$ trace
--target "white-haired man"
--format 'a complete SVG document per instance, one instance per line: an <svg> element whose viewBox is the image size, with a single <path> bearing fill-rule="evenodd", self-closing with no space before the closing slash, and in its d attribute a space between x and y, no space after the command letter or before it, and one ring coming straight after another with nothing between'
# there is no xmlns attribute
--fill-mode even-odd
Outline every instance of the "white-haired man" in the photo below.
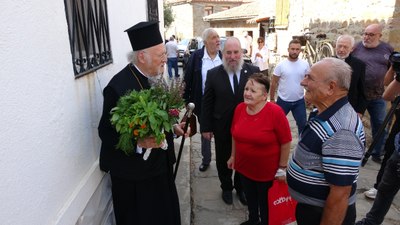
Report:
<svg viewBox="0 0 400 225"><path fill-rule="evenodd" d="M355 203L356 199L356 183L365 147L365 136L361 119L349 103L347 96L351 78L351 67L343 61L336 58L325 58L312 66L309 72L301 83L305 90L305 99L317 108L316 115L309 120L304 129L289 164L287 172L287 179L290 194L298 203L296 207L296 219L298 225L350 225L354 224L356 217Z"/></svg>
<svg viewBox="0 0 400 225"><path fill-rule="evenodd" d="M160 78L167 60L165 47L159 29L158 22L141 22L126 30L132 45L133 53L131 58L132 62L114 76L104 89L103 93L104 97L103 110L98 129L100 138L102 142L100 154L100 170L111 174L113 206L117 225L135 224L140 225L157 225L161 224L176 225L181 225L178 195L172 173L173 165L176 161L175 157L173 137L172 133L166 133L167 146L157 143L154 137L143 138L137 141L133 140L136 151L130 155L116 149L119 135L110 122L111 115L109 111L116 106L118 100L128 92L134 90L150 89L149 79ZM178 126L174 126L174 131L178 136L183 134L183 122ZM143 156L148 148L153 148L152 154L144 161Z"/></svg>
<svg viewBox="0 0 400 225"><path fill-rule="evenodd" d="M335 50L336 50L336 57L345 61L352 68L352 72L350 86L348 94L348 99L350 103L358 114L361 116L363 115L366 109L366 100L364 90L365 74L366 64L351 54L355 42L354 37L349 35L345 34L337 38Z"/></svg>
<svg viewBox="0 0 400 225"><path fill-rule="evenodd" d="M203 97L206 79L208 70L213 68L222 64L222 53L220 50L220 39L218 33L212 28L208 28L203 31L202 37L204 45L202 48L192 53L186 67L184 79L186 85L185 86L184 97L186 104L192 101L195 105L194 113L198 116L200 123L202 97ZM198 169L202 172L207 170L211 161L211 141L201 136L201 146L202 162Z"/></svg>

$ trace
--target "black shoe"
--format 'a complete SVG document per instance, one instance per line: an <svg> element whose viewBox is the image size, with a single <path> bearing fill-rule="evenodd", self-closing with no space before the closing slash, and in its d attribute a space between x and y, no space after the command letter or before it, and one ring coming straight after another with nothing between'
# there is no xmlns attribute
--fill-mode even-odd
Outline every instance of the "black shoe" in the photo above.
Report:
<svg viewBox="0 0 400 225"><path fill-rule="evenodd" d="M364 220L360 220L362 221L358 221L354 224L357 225L364 225Z"/></svg>
<svg viewBox="0 0 400 225"><path fill-rule="evenodd" d="M237 192L238 198L239 196L239 200L243 205L247 205L247 199L244 192L242 190L241 192Z"/></svg>
<svg viewBox="0 0 400 225"><path fill-rule="evenodd" d="M252 221L248 220L249 221L246 221L240 224L241 225L259 225L260 223L260 221L254 221L256 222Z"/></svg>
<svg viewBox="0 0 400 225"><path fill-rule="evenodd" d="M232 191L223 191L222 194L222 198L225 203L229 205L233 204L233 202Z"/></svg>
<svg viewBox="0 0 400 225"><path fill-rule="evenodd" d="M382 162L381 158L380 157L376 157L372 156L372 161L377 162L375 163L381 164Z"/></svg>
<svg viewBox="0 0 400 225"><path fill-rule="evenodd" d="M201 164L199 168L199 171L203 172L207 170L209 166L209 164Z"/></svg>

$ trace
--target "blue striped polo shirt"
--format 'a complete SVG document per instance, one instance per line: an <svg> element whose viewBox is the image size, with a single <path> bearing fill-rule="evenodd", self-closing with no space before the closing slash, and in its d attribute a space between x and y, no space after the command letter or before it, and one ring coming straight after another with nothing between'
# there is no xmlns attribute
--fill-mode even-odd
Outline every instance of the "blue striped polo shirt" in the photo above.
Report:
<svg viewBox="0 0 400 225"><path fill-rule="evenodd" d="M352 185L349 201L349 205L354 203L356 198L355 193L359 169L365 148L365 136L362 121L349 103L347 96L338 100L324 111L309 120L301 135L299 142L290 160L287 172L287 180L291 196L299 202L311 205L323 207L330 191L329 185L344 186Z"/></svg>

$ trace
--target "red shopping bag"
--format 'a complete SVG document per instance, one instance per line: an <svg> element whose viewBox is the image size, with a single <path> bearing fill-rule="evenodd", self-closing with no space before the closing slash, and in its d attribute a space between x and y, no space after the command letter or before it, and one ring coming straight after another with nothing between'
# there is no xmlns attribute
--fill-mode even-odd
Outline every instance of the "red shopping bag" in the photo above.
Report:
<svg viewBox="0 0 400 225"><path fill-rule="evenodd" d="M273 184L268 193L269 219L269 225L283 225L296 224L295 214L295 210L297 202L293 199L291 197L288 191L288 186L285 182L274 180Z"/></svg>

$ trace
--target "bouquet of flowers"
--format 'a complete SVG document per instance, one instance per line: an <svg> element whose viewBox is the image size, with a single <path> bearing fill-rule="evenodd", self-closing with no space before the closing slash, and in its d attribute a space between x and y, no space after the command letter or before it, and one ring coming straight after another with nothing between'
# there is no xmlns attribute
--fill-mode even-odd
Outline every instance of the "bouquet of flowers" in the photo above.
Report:
<svg viewBox="0 0 400 225"><path fill-rule="evenodd" d="M119 99L116 106L111 111L111 124L113 124L120 135L118 143L116 147L124 152L128 155L134 151L133 141L148 137L155 137L158 144L165 140L165 136L164 131L171 132L173 124L177 123L180 111L184 106L184 102L182 96L184 85L183 83L178 81L173 82L169 85L165 83L163 79L159 79L153 83L151 88L138 91L132 91Z"/></svg>

